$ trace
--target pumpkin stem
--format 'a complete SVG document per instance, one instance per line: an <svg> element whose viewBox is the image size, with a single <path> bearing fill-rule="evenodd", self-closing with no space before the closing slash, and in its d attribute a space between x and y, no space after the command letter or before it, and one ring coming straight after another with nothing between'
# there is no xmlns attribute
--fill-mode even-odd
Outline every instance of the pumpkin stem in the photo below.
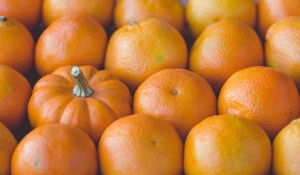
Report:
<svg viewBox="0 0 300 175"><path fill-rule="evenodd" d="M7 20L8 19L4 16L0 16L0 21L2 22L6 22Z"/></svg>
<svg viewBox="0 0 300 175"><path fill-rule="evenodd" d="M138 22L136 21L130 21L132 22L128 25L132 26L138 24Z"/></svg>
<svg viewBox="0 0 300 175"><path fill-rule="evenodd" d="M79 97L89 97L93 92L93 91L89 86L86 79L82 73L81 69L79 67L75 66L74 66L71 71L71 73L74 77L76 81L76 84L73 89L73 94Z"/></svg>

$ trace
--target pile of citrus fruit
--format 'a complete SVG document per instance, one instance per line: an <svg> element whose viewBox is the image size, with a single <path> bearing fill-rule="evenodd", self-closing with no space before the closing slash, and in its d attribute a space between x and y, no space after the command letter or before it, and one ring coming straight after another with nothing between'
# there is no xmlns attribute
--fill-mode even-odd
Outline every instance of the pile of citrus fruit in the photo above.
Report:
<svg viewBox="0 0 300 175"><path fill-rule="evenodd" d="M164 175L225 174L300 174L300 0L153 0L32 0L28 3L23 0L0 0L0 175L68 174L72 175L121 174L160 174Z"/></svg>

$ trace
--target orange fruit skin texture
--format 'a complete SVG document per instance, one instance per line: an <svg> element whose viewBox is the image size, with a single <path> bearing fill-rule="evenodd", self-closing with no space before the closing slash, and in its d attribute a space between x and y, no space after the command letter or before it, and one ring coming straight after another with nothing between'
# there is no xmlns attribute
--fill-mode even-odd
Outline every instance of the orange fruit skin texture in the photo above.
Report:
<svg viewBox="0 0 300 175"><path fill-rule="evenodd" d="M223 114L209 117L193 127L186 140L184 148L184 170L185 174L226 174L230 175L251 174L268 174L271 162L271 144L269 138L262 128L259 127L256 123L241 117L229 114Z"/></svg>
<svg viewBox="0 0 300 175"><path fill-rule="evenodd" d="M47 124L39 127L29 132L20 142L17 146L12 156L11 171L13 175L29 174L33 175L42 174L53 174L76 175L88 174L92 175L97 173L97 154L96 147L88 135L76 127L60 124Z"/></svg>
<svg viewBox="0 0 300 175"><path fill-rule="evenodd" d="M0 123L0 156L0 174L3 175L10 174L11 158L16 146L17 146L17 141L14 136L6 126L1 122Z"/></svg>
<svg viewBox="0 0 300 175"><path fill-rule="evenodd" d="M28 1L20 0L1 0L0 3L1 3L0 10L0 15L6 16L14 19L17 20L25 26L29 30L33 30L37 25L40 19L41 13L41 8L42 0L30 0L29 4Z"/></svg>
<svg viewBox="0 0 300 175"><path fill-rule="evenodd" d="M300 172L299 161L300 163L300 156L299 158L300 153L299 149L300 145L300 119L295 119L288 125L280 131L278 135L274 139L272 147L273 153L272 152L273 157L272 166L273 174L299 174Z"/></svg>
<svg viewBox="0 0 300 175"><path fill-rule="evenodd" d="M217 114L217 99L209 83L202 77L190 71L183 69L165 69L154 74L141 84L134 94L133 107L134 113L145 113L165 120L171 123L184 141L191 128L204 119L209 116Z"/></svg>
<svg viewBox="0 0 300 175"><path fill-rule="evenodd" d="M272 68L260 66L256 66L254 67L246 68L235 73L227 80L221 90L218 100L218 110L219 114L223 114L227 113L232 114L236 114L249 119L259 124L266 132L271 140L275 137L281 129L282 129L294 119L299 117L300 108L299 95L295 84L290 77L282 72Z"/></svg>
<svg viewBox="0 0 300 175"><path fill-rule="evenodd" d="M91 65L99 69L103 63L107 42L107 35L104 29L100 24L90 17L78 15L74 15L61 18L54 23L43 31L37 42L36 46L35 55L35 65L38 75L43 76L52 73L56 69L62 66L71 65L81 66L84 65Z"/></svg>
<svg viewBox="0 0 300 175"><path fill-rule="evenodd" d="M186 18L189 28L191 34L193 38L197 38L203 31L206 27L222 19L230 19L242 21L251 27L254 28L256 24L256 6L254 0L245 0L241 1L233 0L188 0L186 8Z"/></svg>
<svg viewBox="0 0 300 175"><path fill-rule="evenodd" d="M25 77L14 69L8 66L0 65L0 121L8 128L12 131L19 126L26 116L27 110L27 106L29 99L31 95L32 89L29 83Z"/></svg>
<svg viewBox="0 0 300 175"><path fill-rule="evenodd" d="M187 64L187 46L183 37L176 29L164 21L152 18L147 18L122 27L113 33L108 43L104 65L105 69L112 71L119 76L121 81L122 81L128 86L130 90L134 92L140 84L153 74L163 69L172 68L186 68Z"/></svg>
<svg viewBox="0 0 300 175"><path fill-rule="evenodd" d="M265 44L265 55L266 65L282 71L292 77L295 82L297 86L298 90L300 90L300 68L299 70L300 64L300 16L289 16L273 24L269 29L266 35Z"/></svg>
<svg viewBox="0 0 300 175"><path fill-rule="evenodd" d="M177 0L163 0L165 1L157 0L118 0L114 12L114 23L117 28L128 24L134 21L140 20L146 18L156 18L164 20L170 24L174 27L181 33L183 33L185 29L185 8L181 1Z"/></svg>
<svg viewBox="0 0 300 175"><path fill-rule="evenodd" d="M274 23L281 20L286 17L291 16L299 16L300 14L300 0L259 0L258 3L258 32L262 38L264 38L267 31L270 26Z"/></svg>
<svg viewBox="0 0 300 175"><path fill-rule="evenodd" d="M152 175L155 174L173 174L171 175L181 174L182 170L182 166L183 144L178 134L172 125L160 119L144 114L134 114L117 120L108 127L103 134L98 145L98 153L101 173L106 175L125 174L129 175L134 174Z"/></svg>
<svg viewBox="0 0 300 175"><path fill-rule="evenodd" d="M199 36L191 48L189 58L189 69L194 72L204 77L212 86L216 94L218 94L225 81L235 72L244 68L252 66L259 66L264 64L263 47L259 37L254 30L247 25L241 22L232 20L222 20L207 27Z"/></svg>
<svg viewBox="0 0 300 175"><path fill-rule="evenodd" d="M0 64L9 66L15 69L21 73L24 74L28 73L32 66L33 62L35 42L32 36L28 30L24 25L17 21L11 18L7 18L4 20L0 20L0 46L1 50L0 55Z"/></svg>
<svg viewBox="0 0 300 175"><path fill-rule="evenodd" d="M85 15L89 16L93 18L106 28L108 28L111 23L113 15L113 13L115 2L114 0L89 0L88 2L85 0L71 0L73 1L67 0L43 0L42 5L42 19L45 25L48 26L52 23L60 18L65 16L77 14L81 15Z"/></svg>

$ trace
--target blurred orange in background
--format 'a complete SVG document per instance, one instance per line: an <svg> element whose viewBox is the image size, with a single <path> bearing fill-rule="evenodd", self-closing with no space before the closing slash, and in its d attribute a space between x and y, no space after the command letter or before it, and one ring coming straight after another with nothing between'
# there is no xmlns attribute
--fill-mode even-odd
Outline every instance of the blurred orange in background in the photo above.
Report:
<svg viewBox="0 0 300 175"><path fill-rule="evenodd" d="M273 142L272 148L273 150L273 157L272 166L273 172L275 175L286 174L299 174L300 172L300 149L299 151L300 143L300 119L296 119L293 121L279 132L279 133L275 138Z"/></svg>
<svg viewBox="0 0 300 175"><path fill-rule="evenodd" d="M186 18L188 25L190 31L193 38L197 38L200 33L209 25L218 21L222 19L232 19L241 21L245 23L251 27L254 28L256 24L256 8L254 0L221 0L223 1L217 0L188 0L186 8Z"/></svg>
<svg viewBox="0 0 300 175"><path fill-rule="evenodd" d="M118 0L115 7L114 16L114 22L117 28L122 26L128 24L133 21L137 21L146 18L156 18L164 20L170 24L174 27L181 33L183 33L185 28L185 8L183 4L178 0L122 0Z"/></svg>
<svg viewBox="0 0 300 175"><path fill-rule="evenodd" d="M280 70L292 77L296 84L299 91L300 91L300 16L290 16L276 22L272 25L270 27L267 32L265 39L265 55L266 65L273 68Z"/></svg>
<svg viewBox="0 0 300 175"><path fill-rule="evenodd" d="M300 0L258 0L258 30L261 37L264 38L267 31L270 26L274 23L288 16L296 15L300 15Z"/></svg>
<svg viewBox="0 0 300 175"><path fill-rule="evenodd" d="M28 31L34 29L37 25L40 19L41 9L42 0L30 0L30 2L25 0L0 0L0 15L3 15L8 17L17 20L27 27Z"/></svg>
<svg viewBox="0 0 300 175"><path fill-rule="evenodd" d="M111 23L112 19L115 1L113 0L88 0L90 1L82 0L43 0L42 9L42 18L45 25L48 26L56 20L64 16L77 14L89 16L93 18L106 28L108 28Z"/></svg>

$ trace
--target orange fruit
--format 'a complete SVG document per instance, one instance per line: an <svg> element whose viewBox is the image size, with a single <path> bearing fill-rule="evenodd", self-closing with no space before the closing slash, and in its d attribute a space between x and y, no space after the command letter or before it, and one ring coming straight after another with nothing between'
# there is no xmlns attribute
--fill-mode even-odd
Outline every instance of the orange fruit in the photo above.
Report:
<svg viewBox="0 0 300 175"><path fill-rule="evenodd" d="M262 128L257 125L256 123L241 117L229 114L224 114L222 115L216 115L207 118L195 126L191 131L187 137L184 148L184 170L185 174L226 174L230 175L251 174L268 174L271 162L271 144L269 138Z"/></svg>
<svg viewBox="0 0 300 175"><path fill-rule="evenodd" d="M259 0L258 3L258 31L260 35L264 38L267 31L270 26L274 23L288 16L296 15L300 16L300 9L299 11L300 5L300 0Z"/></svg>
<svg viewBox="0 0 300 175"><path fill-rule="evenodd" d="M122 174L141 174L145 175L162 174L171 174L173 175L182 173L182 160L183 144L175 129L169 123L154 117L144 114L136 114L121 118L112 123L104 132L98 145L98 153L101 173L109 175Z"/></svg>
<svg viewBox="0 0 300 175"><path fill-rule="evenodd" d="M29 132L20 142L17 146L13 154L11 164L11 171L13 175L19 175L28 174L32 175L49 174L76 175L84 175L82 174L96 175L97 171L97 154L96 147L93 142L87 134L79 129L73 126L61 124L48 124L36 128Z"/></svg>
<svg viewBox="0 0 300 175"><path fill-rule="evenodd" d="M216 93L218 94L225 81L235 72L244 68L252 66L259 66L264 64L263 47L259 37L254 30L247 25L241 22L232 20L222 20L207 27L199 36L191 48L189 58L189 69L194 72L204 77L211 85Z"/></svg>
<svg viewBox="0 0 300 175"><path fill-rule="evenodd" d="M272 145L273 149L273 156L272 167L274 175L279 174L299 174L300 172L300 153L299 149L300 145L300 119L295 119L289 124L279 132L279 133L275 138Z"/></svg>
<svg viewBox="0 0 300 175"><path fill-rule="evenodd" d="M45 29L39 38L36 45L35 56L35 64L37 72L40 76L43 76L51 73L58 68L62 66L71 65L81 66L84 65L91 65L98 68L103 64L107 42L107 35L104 29L100 24L90 17L78 15L72 15L60 19L53 23L52 25Z"/></svg>
<svg viewBox="0 0 300 175"><path fill-rule="evenodd" d="M218 21L222 19L230 19L242 21L251 27L254 28L256 24L256 6L254 0L245 0L241 1L237 0L221 0L223 1L217 0L188 0L186 8L186 18L192 37L195 38L209 25Z"/></svg>
<svg viewBox="0 0 300 175"><path fill-rule="evenodd" d="M27 1L21 0L0 0L0 5L1 3L0 10L0 15L6 16L10 18L15 18L13 19L17 20L25 26L26 26L28 30L30 30L34 29L37 25L40 19L41 9L42 0L31 0L29 4Z"/></svg>
<svg viewBox="0 0 300 175"><path fill-rule="evenodd" d="M32 89L27 79L21 74L14 69L8 66L0 65L0 121L10 129L11 131L15 129L19 126L26 116L27 112L27 106L31 93Z"/></svg>
<svg viewBox="0 0 300 175"><path fill-rule="evenodd" d="M215 115L217 112L217 102L216 97L209 83L202 77L190 71L183 69L166 69L158 72L151 76L141 84L134 94L133 107L134 113L145 113L165 120L171 123L175 128L184 141L191 128L208 116Z"/></svg>
<svg viewBox="0 0 300 175"><path fill-rule="evenodd" d="M111 24L113 13L115 1L113 0L88 0L90 1L82 0L71 0L73 1L67 0L43 0L42 7L42 18L45 25L48 26L55 21L60 18L65 16L77 14L89 16L93 18L106 28Z"/></svg>
<svg viewBox="0 0 300 175"><path fill-rule="evenodd" d="M296 84L299 91L300 91L300 71L299 66L300 68L300 16L291 16L283 19L273 24L269 29L266 36L265 43L265 55L266 65L282 71L292 77Z"/></svg>
<svg viewBox="0 0 300 175"><path fill-rule="evenodd" d="M157 0L118 0L115 7L114 16L114 22L117 28L129 24L133 21L140 20L146 18L156 18L164 20L170 24L174 27L181 33L183 33L185 28L185 8L180 0L163 0L165 1Z"/></svg>
<svg viewBox="0 0 300 175"><path fill-rule="evenodd" d="M0 174L2 175L6 175L10 174L11 158L16 146L17 146L17 142L14 136L6 126L1 122L0 123L0 156Z"/></svg>
<svg viewBox="0 0 300 175"><path fill-rule="evenodd" d="M176 29L166 22L162 20L150 18L144 19L122 27L113 33L109 40L107 48L104 66L106 69L111 71L120 77L120 80L124 82L128 86L131 91L135 91L138 86L150 76L160 70L168 68L186 68L187 62L187 46L183 37Z"/></svg>
<svg viewBox="0 0 300 175"><path fill-rule="evenodd" d="M287 75L282 72L272 68L260 66L253 66L255 67L246 68L236 72L225 82L220 92L218 100L218 110L219 114L223 114L227 113L240 115L249 119L259 124L264 129L272 140L278 133L278 132L294 119L299 117L300 111L299 94L293 80Z"/></svg>
<svg viewBox="0 0 300 175"><path fill-rule="evenodd" d="M24 25L14 19L3 16L0 16L0 46L1 50L0 55L0 64L9 66L15 69L21 73L24 74L28 73L32 66L33 62L33 58L35 43L33 38L31 34L28 30Z"/></svg>

